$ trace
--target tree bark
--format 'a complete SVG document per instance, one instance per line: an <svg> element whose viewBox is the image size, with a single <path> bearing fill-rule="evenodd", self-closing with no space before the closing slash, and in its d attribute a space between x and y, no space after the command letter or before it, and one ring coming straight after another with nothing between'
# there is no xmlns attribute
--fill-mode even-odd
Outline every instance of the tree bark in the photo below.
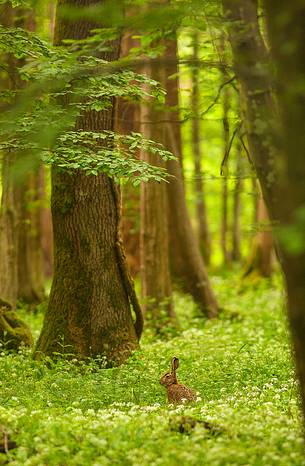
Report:
<svg viewBox="0 0 305 466"><path fill-rule="evenodd" d="M151 326L158 333L162 333L169 326L177 326L177 320L173 305L172 294L172 288L169 259L169 250L168 203L165 183L150 182L141 184L141 273L142 295L144 302L145 315ZM166 144L166 126L162 123L158 123L162 114L153 104L147 105L142 104L141 109L142 134L148 139ZM146 74L151 78L160 82L164 82L164 69L150 63L145 70ZM146 162L164 167L166 163L152 154L142 152L140 157Z"/></svg>
<svg viewBox="0 0 305 466"><path fill-rule="evenodd" d="M305 32L304 26L305 16L305 6L303 2L295 0L287 4L270 0L265 0L268 27L272 53L277 67L278 89L278 100L281 118L280 125L273 128L276 141L280 141L280 149L283 153L283 169L280 174L281 197L278 207L281 224L289 228L295 229L302 239L301 244L297 251L292 252L285 241L281 243L282 255L282 264L286 279L289 317L293 338L298 374L300 382L304 417L305 419L305 289L304 285L305 269L305 224L304 219L305 191L304 187L305 171L304 155L305 151L305 135L304 131L305 111L304 105L305 97L304 81L305 71L304 54Z"/></svg>
<svg viewBox="0 0 305 466"><path fill-rule="evenodd" d="M18 223L19 219L17 203L16 187L12 175L12 168L15 158L15 154L5 152L2 156L1 174L2 188L0 219L0 298L7 302L15 309L17 300L18 280L17 268L18 246ZM8 54L5 59L8 68L8 72L3 83L9 89L15 90L19 86L17 68L17 61L12 55ZM12 7L8 2L0 7L0 16L1 24L8 28L14 26L14 12Z"/></svg>
<svg viewBox="0 0 305 466"><path fill-rule="evenodd" d="M288 313L292 335L304 414L305 416L305 289L304 285L305 269L304 226L301 219L305 203L305 192L304 188L305 170L304 158L305 146L305 135L303 125L305 118L305 108L304 103L305 95L303 83L305 72L304 52L305 34L304 24L305 16L305 7L303 2L293 1L288 4L271 0L265 0L271 47L277 69L277 82L279 91L277 97L280 113L275 110L268 71L270 63L264 42L260 34L257 16L257 2L253 0L223 0L224 11L229 21L229 30L236 72L242 89L246 97L246 108L248 127L248 138L249 144L271 220L281 228L292 229L304 241L297 251L290 249L286 238L278 243L278 253L286 281Z"/></svg>
<svg viewBox="0 0 305 466"><path fill-rule="evenodd" d="M249 277L253 278L260 277L270 278L272 274L273 268L272 260L273 256L273 242L270 222L265 203L261 194L261 190L259 189L259 193L257 209L257 221L259 230L253 239L252 250L243 274L243 278Z"/></svg>
<svg viewBox="0 0 305 466"><path fill-rule="evenodd" d="M17 299L17 289L18 285L17 274L17 254L18 246L16 229L17 227L17 217L15 193L13 182L11 178L11 160L6 156L4 156L2 162L2 172L1 176L2 182L2 193L0 217L0 255L1 259L0 264L0 296L4 301L9 302L13 309L16 305Z"/></svg>
<svg viewBox="0 0 305 466"><path fill-rule="evenodd" d="M275 182L277 153L274 149L272 122L276 120L277 114L271 87L269 71L270 64L267 50L259 29L257 17L257 0L223 0L224 11L228 21L230 42L232 47L235 71L239 80L241 97L245 114L245 127L250 151L259 179L269 179L269 183L261 183L264 197L272 211L276 210L277 202L279 198L279 185Z"/></svg>
<svg viewBox="0 0 305 466"><path fill-rule="evenodd" d="M134 186L130 183L127 183L122 186L122 233L123 243L125 248L127 261L131 271L132 276L138 275L140 271L140 224L139 220L140 208L140 191L139 186ZM123 134L127 134L140 131L140 103L127 101L122 99L118 99L118 108L116 125L119 133ZM140 46L139 39L134 39L131 31L126 31L122 38L120 54L121 57L126 57L132 48ZM132 10L128 10L126 14L131 16Z"/></svg>
<svg viewBox="0 0 305 466"><path fill-rule="evenodd" d="M27 174L27 179L21 182L15 187L16 193L19 217L18 226L18 246L17 257L18 283L17 296L20 301L32 305L41 302L44 298L44 280L43 257L41 231L41 219L40 212L42 199L39 187L39 171Z"/></svg>
<svg viewBox="0 0 305 466"><path fill-rule="evenodd" d="M3 161L3 187L1 223L1 241L3 250L1 257L3 257L2 266L0 266L0 295L15 306L18 300L31 304L36 304L43 299L44 291L43 277L42 273L40 232L37 209L38 205L33 210L33 200L38 201L38 191L36 173L22 174L18 180L14 179L14 163L17 159L17 154L5 154ZM35 18L33 12L20 8L14 9L7 5L2 8L3 24L8 26L23 27L30 31L35 30ZM19 68L24 65L24 59L18 59L8 55L7 62L9 69L9 88L17 90L25 86L19 75Z"/></svg>
<svg viewBox="0 0 305 466"><path fill-rule="evenodd" d="M198 227L198 232L199 246L205 262L209 266L211 253L211 241L208 227L206 207L205 199L204 184L201 159L202 159L200 143L200 127L199 110L200 102L199 69L195 64L192 68L192 91L191 102L193 118L192 123L192 141L194 165L194 172L196 204L196 208ZM198 33L193 34L193 58L195 63L199 60L199 40Z"/></svg>
<svg viewBox="0 0 305 466"><path fill-rule="evenodd" d="M98 176L86 175L80 171L64 172L53 166L52 175L52 211L54 234L54 275L48 307L41 334L37 343L36 357L43 353L51 356L58 352L67 352L80 358L104 356L109 364L123 363L137 346L142 329L141 314L127 270L125 258L119 234L120 224L120 206L118 189L113 180L103 174ZM73 21L65 21L60 14L62 6L72 5L81 7L96 4L96 0L60 0L57 11L54 43L59 46L66 39L83 39L89 35L91 29L98 26L85 20ZM115 117L114 103L110 109L100 112L91 111L84 114L77 123L76 129L90 131L113 130ZM112 43L112 51L104 53L101 58L110 61L119 57L119 41ZM131 304L136 312L136 324L132 321Z"/></svg>
<svg viewBox="0 0 305 466"><path fill-rule="evenodd" d="M223 262L225 265L229 265L231 260L230 255L228 244L228 196L229 198L228 189L228 182L227 173L225 173L223 177L222 184L222 205L221 228L221 246L223 257ZM229 111L230 107L230 98L229 93L227 87L224 89L223 102L223 116L222 120L223 124L223 145L224 157L227 157L227 153L229 149L230 139Z"/></svg>
<svg viewBox="0 0 305 466"><path fill-rule="evenodd" d="M40 216L41 238L41 242L43 261L43 272L45 277L51 277L53 273L53 235L52 216L50 207L49 202L47 190L48 182L47 173L48 173L44 167L40 167L39 174L38 173L39 180L39 184L40 200L43 202L39 211Z"/></svg>
<svg viewBox="0 0 305 466"><path fill-rule="evenodd" d="M204 262L199 250L199 246L192 227L186 203L182 173L182 169L179 156L182 152L178 105L178 91L179 85L178 78L177 55L177 39L166 40L166 48L165 55L168 59L165 68L165 74L163 84L167 91L166 102L166 107L171 110L165 113L165 120L171 122L166 124L166 148L179 158L177 161L172 160L167 162L167 168L169 173L172 177L167 186L168 199L170 211L171 235L171 260L173 273L181 282L186 291L190 293L204 314L209 317L213 317L217 315L218 311L218 304L209 280ZM175 75L175 78L169 78Z"/></svg>
<svg viewBox="0 0 305 466"><path fill-rule="evenodd" d="M236 178L233 197L233 216L232 239L232 252L231 256L233 261L238 263L241 259L241 233L240 228L241 206L241 195L243 183L242 182L242 178L241 151L241 147L238 147L236 158Z"/></svg>

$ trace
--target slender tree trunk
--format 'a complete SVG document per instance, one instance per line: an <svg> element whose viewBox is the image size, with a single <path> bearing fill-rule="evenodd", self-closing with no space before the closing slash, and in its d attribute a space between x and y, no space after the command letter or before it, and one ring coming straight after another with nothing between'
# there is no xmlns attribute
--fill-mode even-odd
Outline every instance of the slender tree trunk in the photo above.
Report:
<svg viewBox="0 0 305 466"><path fill-rule="evenodd" d="M221 228L221 246L223 257L223 262L225 265L229 265L231 260L230 255L230 251L228 245L228 200L229 196L228 189L228 182L227 173L225 173L223 177L222 184L222 205ZM229 89L226 86L223 92L223 115L222 119L223 125L223 145L224 157L227 157L227 153L229 149L230 139L230 126L229 121L230 99ZM223 40L221 46L222 52L224 48Z"/></svg>
<svg viewBox="0 0 305 466"><path fill-rule="evenodd" d="M37 202L37 185L36 173L24 175L17 182L14 178L13 168L14 158L13 154L8 154L4 157L3 166L3 175L5 179L2 199L1 234L4 251L2 255L3 259L1 278L3 293L3 297L15 306L17 299L29 303L39 303L44 296L43 285L42 265L39 260L41 256L41 244L38 238L39 234L39 229L37 207L33 210L33 196ZM35 18L33 13L21 8L12 9L12 7L4 6L2 11L4 24L19 27L24 27L32 32L35 28ZM9 75L9 87L15 90L24 87L19 75L19 68L24 64L24 60L9 56L7 63L10 70ZM7 160L9 156L11 160Z"/></svg>
<svg viewBox="0 0 305 466"><path fill-rule="evenodd" d="M140 271L140 224L139 220L140 206L140 190L138 186L134 186L130 183L122 185L122 236L126 254L127 261L131 271L132 276L136 276ZM140 131L140 107L139 103L126 101L122 99L118 99L118 108L116 125L120 134L127 134ZM122 38L120 57L126 57L132 48L139 46L139 40L133 38L133 33L130 31L126 31ZM131 15L132 11L128 11L128 14Z"/></svg>
<svg viewBox="0 0 305 466"><path fill-rule="evenodd" d="M42 257L42 249L40 219L40 207L39 170L29 173L15 186L19 216L18 231L18 253L17 251L18 285L17 296L19 300L31 305L35 305L44 299L44 279ZM16 26L23 26L29 31L34 32L36 29L36 19L34 10L20 9Z"/></svg>
<svg viewBox="0 0 305 466"><path fill-rule="evenodd" d="M142 295L144 303L146 318L157 332L161 332L169 325L177 325L177 319L173 308L172 289L169 258L168 202L165 183L149 182L141 184L141 273ZM158 123L161 117L160 111L154 105L141 105L142 134L147 138L165 144L166 140L166 126L162 123ZM164 82L164 69L151 64L145 70L150 78ZM142 152L141 157L145 162L165 167L165 163L152 154Z"/></svg>
<svg viewBox="0 0 305 466"><path fill-rule="evenodd" d="M290 246L286 235L278 244L278 253L286 280L288 309L288 313L292 334L304 414L305 416L305 289L304 285L305 269L304 228L302 213L305 205L305 192L304 188L305 170L304 158L305 148L305 136L303 124L305 120L304 87L299 85L304 82L305 68L304 55L305 31L304 27L305 9L303 2L292 1L289 4L272 0L265 0L271 46L277 68L278 87L280 91L277 96L281 114L276 112L270 85L268 55L260 33L257 17L257 2L252 0L223 0L224 10L230 24L229 30L235 65L235 69L243 91L247 98L248 141L271 219L283 229L296 233L304 241L297 251Z"/></svg>
<svg viewBox="0 0 305 466"><path fill-rule="evenodd" d="M17 232L18 222L18 211L15 184L12 175L12 167L15 156L11 153L6 153L2 155L1 177L2 185L2 190L0 218L0 298L9 303L13 308L16 306L18 285L17 267L18 247L18 236ZM8 70L7 77L4 78L3 83L8 89L16 89L18 85L17 61L12 55L8 54L4 59ZM0 16L1 24L6 27L12 27L14 24L14 11L11 4L7 3L0 6Z"/></svg>
<svg viewBox="0 0 305 466"><path fill-rule="evenodd" d="M273 258L273 244L271 228L269 217L260 189L259 188L259 193L257 209L257 222L259 230L253 240L252 248L249 259L244 270L243 277L261 277L270 278L272 274L273 268L272 260Z"/></svg>
<svg viewBox="0 0 305 466"><path fill-rule="evenodd" d="M191 102L193 118L192 123L192 141L194 164L195 193L196 199L196 209L198 225L198 234L200 250L207 265L210 263L211 249L211 243L207 219L204 186L201 159L202 159L200 143L200 127L199 110L200 102L199 69L195 64L192 71L192 95ZM195 63L199 60L199 40L198 33L193 34L193 58Z"/></svg>
<svg viewBox="0 0 305 466"><path fill-rule="evenodd" d="M226 266L230 264L230 255L227 242L228 232L228 180L225 174L222 180L222 196L221 225L221 246L223 258L223 262Z"/></svg>
<svg viewBox="0 0 305 466"><path fill-rule="evenodd" d="M180 279L186 291L190 293L205 315L212 317L216 316L218 312L218 305L209 280L204 262L200 252L199 246L192 227L186 203L180 159L179 155L182 151L178 104L179 106L178 93L179 84L178 79L177 56L177 41L175 39L165 41L167 62L165 69L164 86L167 90L166 105L171 110L166 112L165 119L171 122L166 125L167 134L166 147L174 154L178 157L178 161L167 161L167 167L169 174L173 176L167 186L168 199L170 211L171 235L170 241L171 245L171 259L172 269L175 276ZM169 78L175 75L175 78Z"/></svg>
<svg viewBox="0 0 305 466"><path fill-rule="evenodd" d="M42 217L41 212L44 207L42 205L44 201L43 192L40 188L40 185L43 167L40 167L38 171L32 175L30 182L30 186L32 186L30 203L33 203L29 213L31 229L29 240L29 259L32 264L32 281L35 285L35 292L37 295L39 303L45 298L44 285L45 280L44 259L42 245L42 225L41 221Z"/></svg>
<svg viewBox="0 0 305 466"><path fill-rule="evenodd" d="M17 254L18 246L16 230L17 226L17 218L15 192L13 182L11 178L11 161L7 155L4 155L2 162L2 172L1 176L2 182L2 193L0 217L0 297L14 308L16 306L18 281L17 278Z"/></svg>
<svg viewBox="0 0 305 466"><path fill-rule="evenodd" d="M233 197L233 216L232 239L232 253L231 257L234 262L239 262L241 259L241 233L240 229L241 205L241 195L243 183L242 182L242 176L241 153L241 147L238 147L236 158L236 178Z"/></svg>
<svg viewBox="0 0 305 466"><path fill-rule="evenodd" d="M140 310L126 268L126 262L119 235L120 221L120 206L118 189L113 180L104 175L89 176L79 171L63 172L54 167L52 173L52 211L54 234L54 275L47 312L36 350L37 357L40 353L52 355L56 352L67 352L81 358L103 355L107 358L108 364L123 362L138 345L142 323ZM54 43L59 46L66 39L82 39L88 36L91 29L98 26L85 20L73 21L65 21L60 14L62 6L73 5L84 7L92 4L96 4L96 0L83 0L73 1L61 0L58 5ZM113 130L115 117L113 101L112 108L101 112L90 111L84 114L77 123L77 130L94 131ZM101 58L111 61L119 56L119 41L112 42L112 52L104 53ZM136 325L132 320L131 302L137 315Z"/></svg>
<svg viewBox="0 0 305 466"><path fill-rule="evenodd" d="M17 349L22 345L31 346L33 342L30 328L23 322L13 310L16 305L17 298L18 280L17 255L18 255L18 215L16 193L16 186L13 179L12 172L12 166L16 159L16 154L10 153L2 153L1 175L2 191L0 211L0 339L7 349ZM5 79L7 88L16 90L19 86L18 62L12 55L8 54L5 61L7 66L7 71L8 77ZM1 24L7 27L12 27L14 24L14 12L9 3L0 6L0 18Z"/></svg>
<svg viewBox="0 0 305 466"><path fill-rule="evenodd" d="M53 235L52 216L47 193L47 185L48 181L47 176L47 172L44 167L40 167L39 174L39 184L40 200L43 202L39 211L40 218L41 238L41 243L43 262L43 273L45 277L51 277L53 273Z"/></svg>
<svg viewBox="0 0 305 466"><path fill-rule="evenodd" d="M42 301L44 297L44 278L40 215L41 201L39 186L39 171L27 174L27 180L25 180L15 187L16 191L18 211L19 215L18 228L18 247L17 256L18 284L17 295L19 300L29 304L36 304Z"/></svg>

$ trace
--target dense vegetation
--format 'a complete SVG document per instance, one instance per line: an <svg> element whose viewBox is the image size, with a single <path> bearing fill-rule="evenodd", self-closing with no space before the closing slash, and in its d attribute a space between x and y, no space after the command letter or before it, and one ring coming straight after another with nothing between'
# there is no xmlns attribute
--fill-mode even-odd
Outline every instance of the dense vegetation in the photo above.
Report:
<svg viewBox="0 0 305 466"><path fill-rule="evenodd" d="M238 277L231 273L226 276L213 276L213 282L220 300L227 310L218 319L209 322L203 319L188 297L175 294L175 302L182 325L182 332L167 341L153 340L147 331L144 335L140 350L121 368L101 369L95 361L80 365L67 360L64 356L56 363L43 364L33 360L27 352L22 351L16 355L3 352L0 361L1 383L1 422L17 442L18 448L9 453L11 465L108 465L171 465L181 463L189 465L290 465L301 466L304 462L297 392L283 307L283 299L279 277L261 283L257 287L241 290ZM159 376L167 370L172 355L180 355L179 379L199 392L201 399L191 406L166 406L164 387L159 386ZM41 324L41 314L28 317L37 335ZM207 428L201 421L209 422Z"/></svg>

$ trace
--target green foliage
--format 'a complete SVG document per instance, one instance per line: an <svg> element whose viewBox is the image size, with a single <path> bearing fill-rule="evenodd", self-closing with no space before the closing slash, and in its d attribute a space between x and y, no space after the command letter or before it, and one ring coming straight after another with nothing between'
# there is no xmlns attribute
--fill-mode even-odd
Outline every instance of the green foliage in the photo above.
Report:
<svg viewBox="0 0 305 466"><path fill-rule="evenodd" d="M142 181L154 180L159 182L166 180L167 176L166 170L161 168L155 167L147 163L136 158L136 153L140 150L144 150L150 152L167 160L174 158L171 153L165 151L161 145L143 138L140 134L132 133L131 135L123 136L110 131L106 131L98 133L81 131L75 131L66 133L58 139L58 144L53 150L42 158L46 163L54 165L62 169L79 169L84 171L88 174L94 175L103 172L117 180L121 178L132 181L134 185L138 185ZM130 157L134 154L134 158Z"/></svg>
<svg viewBox="0 0 305 466"><path fill-rule="evenodd" d="M72 41L68 47L51 47L34 35L21 29L0 27L0 49L14 55L17 59L27 57L26 61L15 61L20 79L25 83L12 90L6 90L0 93L1 102L6 110L1 114L0 121L1 128L0 149L17 164L18 170L22 169L23 158L29 168L28 160L32 158L32 165L36 166L40 160L67 170L83 169L87 174L96 175L102 171L117 180L121 179L132 180L134 184L150 180L161 181L166 179L166 171L158 167L154 167L138 159L138 150L145 150L155 153L157 165L159 156L167 160L171 155L159 145L145 140L139 135L120 136L110 132L92 133L74 129L77 121L88 112L94 112L97 119L101 113L112 108L114 97L136 102L153 98L160 102L164 101L164 92L158 83L126 68L128 64L119 62L111 63L88 54L99 40L100 48L109 47L109 40L114 38L115 30L95 30L96 36L89 37L88 41ZM9 77L11 71L7 68Z"/></svg>
<svg viewBox="0 0 305 466"><path fill-rule="evenodd" d="M148 333L143 336L142 349L129 360L128 364L119 368L102 369L99 361L76 365L63 359L46 364L33 360L25 351L18 354L1 353L0 363L1 397L0 422L19 446L9 454L9 464L30 466L46 464L50 466L65 464L81 466L85 464L106 465L159 465L171 466L175 464L221 466L253 465L262 466L305 466L295 377L290 354L290 344L282 309L281 284L276 276L273 283L261 282L257 289L251 289L240 295L238 281L232 274L227 277L214 276L213 282L222 305L230 310L223 313L219 319L207 322L200 315L188 297L176 295L176 305L182 325L182 333L168 341L152 340ZM159 385L159 377L167 371L172 355L180 358L179 379L199 392L201 399L194 405L174 407L166 405L164 388ZM37 335L43 317L26 314ZM196 421L195 427L180 434L180 425L190 418ZM212 429L207 428L202 421L208 422Z"/></svg>
<svg viewBox="0 0 305 466"><path fill-rule="evenodd" d="M13 8L21 6L31 6L29 5L33 2L30 0L0 0L0 5L3 4L11 4Z"/></svg>
<svg viewBox="0 0 305 466"><path fill-rule="evenodd" d="M36 35L23 29L19 28L8 28L0 25L0 51L12 54L17 58L22 58L26 57L37 58L43 56L50 57L50 50L47 44Z"/></svg>

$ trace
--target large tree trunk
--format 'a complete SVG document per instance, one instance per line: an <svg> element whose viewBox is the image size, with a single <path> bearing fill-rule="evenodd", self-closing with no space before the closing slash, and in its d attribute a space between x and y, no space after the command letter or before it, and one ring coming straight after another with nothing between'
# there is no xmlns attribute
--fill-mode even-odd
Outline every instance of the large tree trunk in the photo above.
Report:
<svg viewBox="0 0 305 466"><path fill-rule="evenodd" d="M80 171L64 172L54 167L52 174L52 211L54 234L54 275L47 312L36 350L36 355L43 353L51 356L56 352L67 352L81 358L102 355L106 357L109 364L123 362L138 345L138 339L141 333L141 316L126 269L126 263L119 236L120 220L120 206L118 189L111 178L104 175L93 176L87 175ZM96 0L61 0L58 5L54 43L59 46L65 39L82 39L88 36L91 29L98 26L84 20L74 21L65 21L61 16L61 6L76 5L81 7L96 4ZM77 123L77 130L93 131L114 130L114 101L111 109L100 112L91 111L84 114ZM112 43L112 52L104 53L101 58L111 61L119 57L119 41ZM133 323L130 304L131 300L137 313L136 327Z"/></svg>
<svg viewBox="0 0 305 466"><path fill-rule="evenodd" d="M277 78L279 90L278 101L281 112L281 124L273 102L269 77L270 65L264 42L260 34L257 16L257 2L253 0L223 0L225 14L230 22L229 30L236 71L243 92L246 97L246 111L248 127L248 138L249 144L271 220L278 224L283 231L294 232L303 242L297 250L284 241L290 239L284 236L278 247L279 256L286 280L288 303L288 312L292 334L303 405L303 411L305 415L305 289L304 284L305 270L304 225L302 218L305 202L305 191L304 187L305 171L304 155L305 151L305 135L303 125L305 118L305 110L304 101L305 93L303 84L305 73L304 53L305 33L304 23L305 9L303 2L293 2L287 3L270 0L265 0L270 33L269 37L278 70Z"/></svg>
<svg viewBox="0 0 305 466"><path fill-rule="evenodd" d="M199 40L198 33L193 34L193 58L195 63L192 70L192 90L191 103L193 119L192 122L192 145L194 164L195 195L196 197L196 208L198 227L198 232L199 246L205 262L208 266L210 262L211 250L211 241L208 227L205 198L204 185L201 160L202 158L200 143L201 138L200 129L200 117L199 112L200 102L199 69L196 64L199 58Z"/></svg>
<svg viewBox="0 0 305 466"><path fill-rule="evenodd" d="M304 83L305 69L304 54L305 32L304 24L305 18L305 6L303 1L293 1L285 4L271 0L265 0L268 26L272 52L277 66L279 91L278 100L281 112L281 124L278 132L278 128L273 128L276 133L276 140L282 142L281 148L284 154L284 169L280 176L281 190L282 196L278 205L282 225L293 231L297 231L300 243L300 247L296 250L284 242L290 240L285 237L282 246L282 265L285 273L287 288L289 317L292 330L298 373L300 381L304 416L305 417L305 275L305 223L304 219L305 197L304 181L305 177L305 135L304 131L305 111L305 90ZM287 44L290 48L287 53Z"/></svg>
<svg viewBox="0 0 305 466"><path fill-rule="evenodd" d="M169 253L168 203L165 183L150 182L141 184L141 281L145 312L146 317L153 329L159 334L170 325L177 325L177 320L173 306L171 276L170 272ZM160 143L166 144L166 128L163 123L159 123L161 112L152 105L141 105L141 111L142 133L147 139L154 140ZM164 69L151 63L144 69L150 78L163 82ZM141 158L146 162L165 167L165 163L152 154L142 151Z"/></svg>
<svg viewBox="0 0 305 466"><path fill-rule="evenodd" d="M182 153L178 105L178 90L179 86L178 79L177 54L177 40L166 40L166 51L167 63L165 69L165 74L163 84L167 91L166 106L172 110L166 112L166 120L170 122L166 126L167 133L166 148L178 157L178 161L171 160L167 162L167 167L169 174L173 176L170 180L167 186L168 197L170 212L171 232L175 232L171 236L171 256L173 271L176 277L180 279L186 291L190 293L205 315L212 318L218 314L218 305L209 280L204 262L199 250L199 246L192 227L186 203L182 174L182 170L178 155ZM173 76L176 78L168 79Z"/></svg>

